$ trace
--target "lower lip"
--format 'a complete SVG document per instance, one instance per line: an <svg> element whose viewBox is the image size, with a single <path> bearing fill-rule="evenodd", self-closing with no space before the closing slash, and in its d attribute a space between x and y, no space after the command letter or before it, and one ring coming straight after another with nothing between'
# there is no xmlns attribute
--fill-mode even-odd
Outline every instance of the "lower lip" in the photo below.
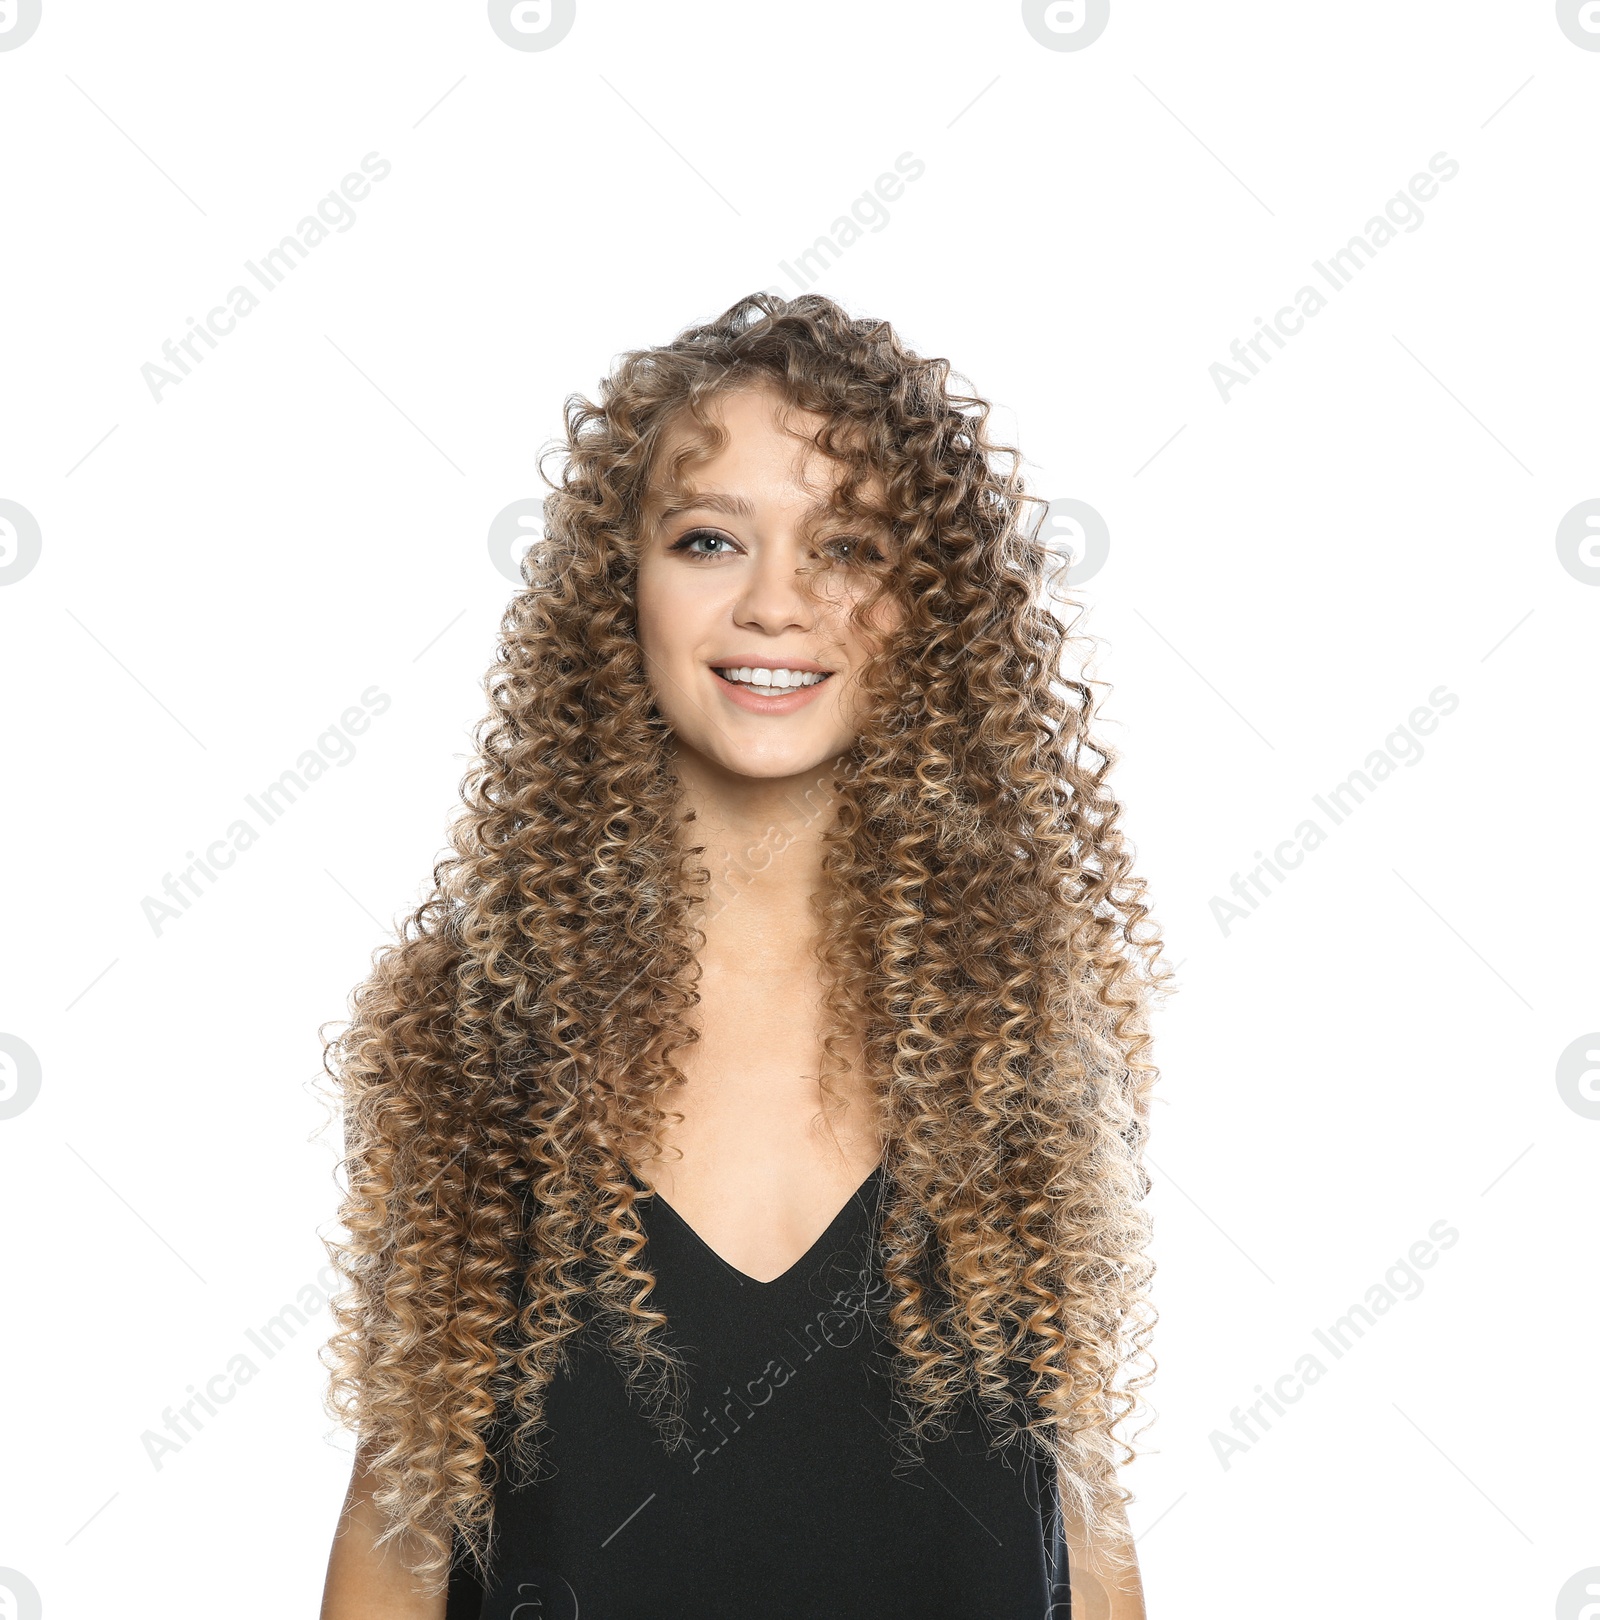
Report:
<svg viewBox="0 0 1600 1620"><path fill-rule="evenodd" d="M722 694L735 705L758 714L784 715L798 710L816 698L832 676L806 687L787 689L778 694L770 695L761 690L728 682L713 670L713 678Z"/></svg>

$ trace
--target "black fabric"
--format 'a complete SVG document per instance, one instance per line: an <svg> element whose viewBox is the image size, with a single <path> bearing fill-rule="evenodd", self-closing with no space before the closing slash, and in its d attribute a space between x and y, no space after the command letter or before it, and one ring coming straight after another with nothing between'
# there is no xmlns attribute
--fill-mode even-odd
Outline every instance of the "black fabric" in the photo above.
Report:
<svg viewBox="0 0 1600 1620"><path fill-rule="evenodd" d="M722 1261L658 1195L641 1205L659 1307L688 1368L690 1445L669 1452L626 1391L622 1370L595 1344L581 1344L571 1369L550 1386L544 1441L554 1473L517 1489L503 1473L496 1487L492 1584L486 1593L465 1565L453 1574L446 1620L933 1620L1062 1620L1071 1614L1067 1566L1053 1479L1022 1444L992 1451L975 1411L909 1458L892 1444L893 1404L880 1318L887 1291L874 1255L882 1168L861 1187L808 1254L783 1276L763 1285Z"/></svg>

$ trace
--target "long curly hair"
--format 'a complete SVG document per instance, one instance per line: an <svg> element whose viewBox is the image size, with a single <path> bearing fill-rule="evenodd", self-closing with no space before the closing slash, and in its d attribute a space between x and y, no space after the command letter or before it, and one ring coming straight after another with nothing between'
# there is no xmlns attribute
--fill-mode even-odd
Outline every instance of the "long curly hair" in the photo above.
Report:
<svg viewBox="0 0 1600 1620"><path fill-rule="evenodd" d="M860 676L860 735L826 776L818 945L827 1008L820 1081L863 1064L887 1140L881 1243L890 1360L908 1434L938 1437L970 1401L1000 1444L1026 1436L1054 1466L1068 1507L1115 1551L1131 1496L1115 1473L1136 1454L1116 1430L1154 1374L1145 1144L1153 1082L1147 1012L1172 979L1106 778L1115 754L1091 737L1094 683L1065 659L1076 640L1012 450L988 437L989 404L952 388L948 362L911 353L886 322L853 318L827 297L757 294L663 346L624 354L593 401L571 396L543 528L505 615L460 807L427 897L379 952L323 1062L343 1098L343 1240L324 1240L342 1279L327 1349L329 1413L355 1432L375 1503L413 1576L437 1588L462 1548L488 1572L498 1458L536 1470L546 1388L585 1325L596 1326L666 1443L677 1440L683 1369L661 1331L629 1152L656 1143L681 1074L673 1055L695 1040L697 920L716 897L687 833L670 732L654 703L636 635L633 583L647 497L665 430L696 421L714 441L708 406L727 388L762 387L826 422L813 441L842 468L836 500L854 512L870 504L896 539L872 593L893 592L905 612Z"/></svg>

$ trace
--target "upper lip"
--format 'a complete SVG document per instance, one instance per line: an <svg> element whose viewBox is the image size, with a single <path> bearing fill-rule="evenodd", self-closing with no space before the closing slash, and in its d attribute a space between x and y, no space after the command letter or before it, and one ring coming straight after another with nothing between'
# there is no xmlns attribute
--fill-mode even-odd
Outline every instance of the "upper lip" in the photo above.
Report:
<svg viewBox="0 0 1600 1620"><path fill-rule="evenodd" d="M710 667L718 669L748 667L752 668L781 669L830 675L833 671L813 661L801 658L786 658L730 656L711 660Z"/></svg>

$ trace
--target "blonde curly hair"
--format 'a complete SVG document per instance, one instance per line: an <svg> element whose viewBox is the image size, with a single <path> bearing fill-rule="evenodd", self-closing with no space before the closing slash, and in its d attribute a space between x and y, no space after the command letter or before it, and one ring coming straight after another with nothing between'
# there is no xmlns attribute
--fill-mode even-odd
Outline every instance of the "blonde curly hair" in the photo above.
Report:
<svg viewBox="0 0 1600 1620"><path fill-rule="evenodd" d="M441 1586L460 1548L488 1573L498 1457L537 1469L545 1390L585 1321L596 1323L665 1441L677 1439L683 1368L663 1341L629 1153L658 1142L683 1047L694 1040L696 917L708 896L635 632L634 571L659 444L669 426L701 422L722 390L757 385L826 420L814 442L844 469L836 499L848 511L870 503L896 539L873 590L894 592L905 613L861 675L861 734L832 770L818 926L827 1011L822 1080L864 1064L887 1139L881 1249L895 1381L911 1437L938 1436L969 1399L1002 1443L1025 1435L1054 1464L1066 1507L1113 1547L1125 1533L1127 1440L1114 1435L1154 1373L1144 1150L1152 1084L1147 1012L1171 979L1106 779L1115 755L1091 738L1092 685L1062 671L1072 641L1012 450L989 440L987 402L952 390L948 362L912 354L885 322L855 319L822 295L785 300L761 293L662 346L624 354L594 401L572 396L544 530L505 615L460 808L431 888L351 998L351 1021L323 1053L345 1110L343 1239L326 1244L343 1280L327 1350L329 1413L356 1432L373 1497L415 1577ZM509 1454L492 1441L514 1419Z"/></svg>

